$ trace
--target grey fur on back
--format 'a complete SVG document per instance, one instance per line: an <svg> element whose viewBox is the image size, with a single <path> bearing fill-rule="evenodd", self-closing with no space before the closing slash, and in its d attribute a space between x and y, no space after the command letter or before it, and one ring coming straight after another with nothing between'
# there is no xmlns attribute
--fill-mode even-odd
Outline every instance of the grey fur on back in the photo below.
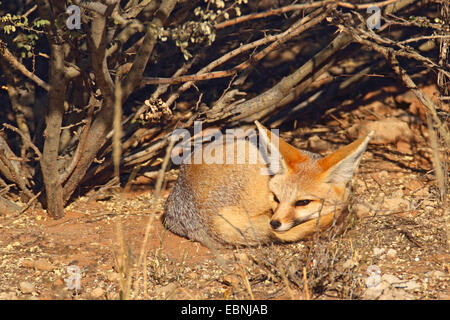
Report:
<svg viewBox="0 0 450 320"><path fill-rule="evenodd" d="M179 235L202 243L206 235L204 230L202 229L201 216L191 188L186 191L186 186L189 186L189 182L186 178L186 166L182 165L180 169L179 176L166 202L162 218L162 222L165 227L172 232Z"/></svg>
<svg viewBox="0 0 450 320"><path fill-rule="evenodd" d="M214 231L214 227L210 225L212 217L219 214L220 209L227 206L239 206L241 195L243 191L243 179L246 179L241 170L232 165L218 166L215 165L211 166L194 181L195 186L191 185L192 174L189 170L189 165L181 165L179 176L165 205L165 211L162 217L162 222L167 229L176 234L192 240L200 242L207 246L214 246L218 243L223 243L222 239L218 238ZM215 180L212 175L207 174L212 170L220 170L226 173L228 179L219 184Z"/></svg>

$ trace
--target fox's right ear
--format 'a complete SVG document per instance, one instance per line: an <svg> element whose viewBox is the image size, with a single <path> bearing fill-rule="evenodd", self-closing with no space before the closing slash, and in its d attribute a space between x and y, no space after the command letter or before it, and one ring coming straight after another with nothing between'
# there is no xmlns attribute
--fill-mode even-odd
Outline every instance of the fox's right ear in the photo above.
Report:
<svg viewBox="0 0 450 320"><path fill-rule="evenodd" d="M272 161L278 161L281 165L284 170L289 170L291 171L295 169L296 164L300 163L309 159L310 158L302 153L302 152L280 138L262 125L258 121L254 121L258 129L260 138L266 146L270 146L270 149Z"/></svg>
<svg viewBox="0 0 450 320"><path fill-rule="evenodd" d="M318 160L319 165L323 171L322 176L325 181L331 183L346 183L351 179L358 166L363 154L365 151L370 140L374 133L372 130L366 137L361 138L325 157Z"/></svg>

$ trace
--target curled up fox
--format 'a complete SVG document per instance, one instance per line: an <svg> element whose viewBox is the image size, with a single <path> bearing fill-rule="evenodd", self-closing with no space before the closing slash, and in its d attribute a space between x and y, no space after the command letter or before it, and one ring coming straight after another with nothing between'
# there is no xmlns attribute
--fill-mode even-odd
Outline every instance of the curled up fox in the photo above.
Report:
<svg viewBox="0 0 450 320"><path fill-rule="evenodd" d="M227 143L214 141L209 145L210 149L201 149L199 155L202 162L181 165L178 179L166 203L162 221L165 227L174 233L192 240L198 241L207 246L228 245L235 246L251 246L276 242L295 242L327 229L342 216L349 196L349 183L358 166L372 134L361 138L325 157L295 148L264 127L256 121L260 139L268 146L268 152L264 152L248 139L237 139ZM226 160L219 164L210 158ZM236 159L235 154L241 155L241 159ZM256 155L259 161L252 161Z"/></svg>

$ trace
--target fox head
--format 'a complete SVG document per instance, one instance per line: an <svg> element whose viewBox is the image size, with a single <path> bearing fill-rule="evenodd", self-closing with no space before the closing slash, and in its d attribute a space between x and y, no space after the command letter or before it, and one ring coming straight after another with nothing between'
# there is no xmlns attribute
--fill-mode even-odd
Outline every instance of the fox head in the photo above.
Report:
<svg viewBox="0 0 450 320"><path fill-rule="evenodd" d="M297 149L273 134L266 128L256 121L260 137L265 144L270 147L272 161L278 161L279 171L272 176L269 183L269 187L274 196L273 203L274 213L270 222L273 231L284 232L301 223L330 213L340 211L348 196L348 190L347 186L357 168L373 132L366 137L361 138L325 157Z"/></svg>

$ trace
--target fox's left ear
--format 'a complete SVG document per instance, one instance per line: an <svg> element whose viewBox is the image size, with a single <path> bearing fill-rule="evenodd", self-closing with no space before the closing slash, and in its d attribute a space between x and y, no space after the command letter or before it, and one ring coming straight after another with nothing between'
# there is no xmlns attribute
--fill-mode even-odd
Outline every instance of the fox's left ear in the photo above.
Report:
<svg viewBox="0 0 450 320"><path fill-rule="evenodd" d="M325 182L332 183L345 183L351 180L354 173L358 166L363 154L367 147L369 141L375 132L371 131L366 137L361 138L346 146L323 158L318 161L319 166L323 169L322 178Z"/></svg>
<svg viewBox="0 0 450 320"><path fill-rule="evenodd" d="M293 146L283 140L262 125L258 121L254 121L257 127L261 138L266 146L272 146L271 153L271 166L275 173L280 173L278 166L280 163L283 170L289 170L293 171L299 163L306 161L311 158Z"/></svg>

